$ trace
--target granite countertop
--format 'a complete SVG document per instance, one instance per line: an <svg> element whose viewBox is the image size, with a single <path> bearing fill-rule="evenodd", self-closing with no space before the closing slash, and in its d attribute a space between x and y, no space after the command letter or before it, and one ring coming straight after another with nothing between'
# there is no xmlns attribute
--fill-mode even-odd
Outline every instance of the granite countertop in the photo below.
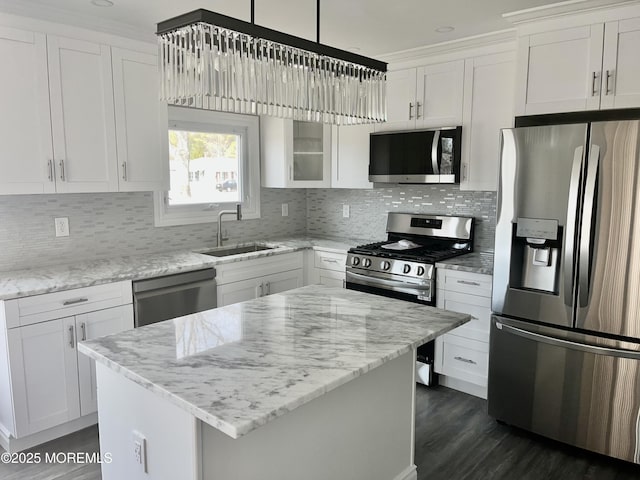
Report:
<svg viewBox="0 0 640 480"><path fill-rule="evenodd" d="M339 288L314 285L150 325L79 344L79 351L183 409L208 424L233 438L237 438L353 379L468 321L472 317L418 304Z"/></svg>
<svg viewBox="0 0 640 480"><path fill-rule="evenodd" d="M339 252L345 252L353 246L365 241L356 239L311 237L284 237L255 243L276 248L268 250L224 257L215 257L198 253L209 249L195 249L191 251L180 251L118 257L86 261L71 264L41 267L32 269L0 272L0 300L5 300L126 280L135 280L173 274L228 263L292 252L309 248L315 248ZM223 248L246 245L246 243L226 244Z"/></svg>
<svg viewBox="0 0 640 480"><path fill-rule="evenodd" d="M482 274L493 275L493 266L494 254L487 252L473 252L436 263L436 268L464 271Z"/></svg>

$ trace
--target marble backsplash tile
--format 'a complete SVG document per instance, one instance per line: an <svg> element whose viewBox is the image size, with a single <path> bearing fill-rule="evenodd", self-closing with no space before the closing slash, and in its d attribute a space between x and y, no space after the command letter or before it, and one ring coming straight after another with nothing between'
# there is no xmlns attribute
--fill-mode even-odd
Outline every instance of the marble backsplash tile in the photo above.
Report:
<svg viewBox="0 0 640 480"><path fill-rule="evenodd" d="M496 220L496 192L461 191L457 185L394 185L367 190L309 189L307 195L307 234L312 235L330 235L360 238L385 239L387 213L391 211L418 213L471 216L476 219L475 240L475 251L493 252ZM343 205L350 205L350 218L343 218Z"/></svg>

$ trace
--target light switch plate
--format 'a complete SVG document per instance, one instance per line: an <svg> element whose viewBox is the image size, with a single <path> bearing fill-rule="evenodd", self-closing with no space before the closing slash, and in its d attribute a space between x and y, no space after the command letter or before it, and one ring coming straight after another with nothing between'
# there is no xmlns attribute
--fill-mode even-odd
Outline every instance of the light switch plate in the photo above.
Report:
<svg viewBox="0 0 640 480"><path fill-rule="evenodd" d="M350 216L350 205L346 204L344 204L343 207L343 218L349 218Z"/></svg>
<svg viewBox="0 0 640 480"><path fill-rule="evenodd" d="M54 219L55 229L55 237L68 237L70 233L69 232L69 221L68 217L60 217Z"/></svg>
<svg viewBox="0 0 640 480"><path fill-rule="evenodd" d="M282 209L282 215L283 217L287 217L289 214L289 208L288 203L284 203L281 205Z"/></svg>

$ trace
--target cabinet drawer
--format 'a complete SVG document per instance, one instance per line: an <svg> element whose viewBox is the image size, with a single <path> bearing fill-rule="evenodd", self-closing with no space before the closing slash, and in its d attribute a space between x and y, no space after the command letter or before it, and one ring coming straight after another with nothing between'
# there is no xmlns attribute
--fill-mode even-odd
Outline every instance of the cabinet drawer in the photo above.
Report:
<svg viewBox="0 0 640 480"><path fill-rule="evenodd" d="M488 275L462 271L450 270L440 268L437 271L437 288L457 292L478 296L491 297L492 289L492 276Z"/></svg>
<svg viewBox="0 0 640 480"><path fill-rule="evenodd" d="M441 364L440 373L455 378L482 386L487 386L488 368L488 344L459 337L450 334L446 334L439 338L436 347L440 349Z"/></svg>
<svg viewBox="0 0 640 480"><path fill-rule="evenodd" d="M271 255L266 257L248 260L243 260L226 264L221 264L216 266L216 282L218 286L233 282L237 282L286 271L301 269L304 267L303 252L300 251L291 253Z"/></svg>
<svg viewBox="0 0 640 480"><path fill-rule="evenodd" d="M461 326L449 332L450 334L489 343L490 322L491 312L491 298L472 295L466 295L461 293L442 290L438 290L436 295L437 299L437 307L450 311L469 314L473 316L472 320Z"/></svg>
<svg viewBox="0 0 640 480"><path fill-rule="evenodd" d="M44 321L132 303L131 281L118 282L33 296L7 301L7 310L18 313L7 317L7 323L9 328L34 324Z"/></svg>
<svg viewBox="0 0 640 480"><path fill-rule="evenodd" d="M335 271L344 272L345 268L347 255L345 254L315 250L315 267Z"/></svg>

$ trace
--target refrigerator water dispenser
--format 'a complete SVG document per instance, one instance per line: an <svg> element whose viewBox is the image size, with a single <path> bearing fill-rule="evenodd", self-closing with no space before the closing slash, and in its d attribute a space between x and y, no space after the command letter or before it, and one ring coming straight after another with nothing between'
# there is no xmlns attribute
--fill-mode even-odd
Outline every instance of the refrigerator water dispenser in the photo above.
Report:
<svg viewBox="0 0 640 480"><path fill-rule="evenodd" d="M513 286L517 288L534 290L554 294L558 294L558 282L560 267L560 250L562 231L557 220L523 218L519 218L515 226L514 245L514 250L520 250L518 255L521 259L519 271L512 273Z"/></svg>

